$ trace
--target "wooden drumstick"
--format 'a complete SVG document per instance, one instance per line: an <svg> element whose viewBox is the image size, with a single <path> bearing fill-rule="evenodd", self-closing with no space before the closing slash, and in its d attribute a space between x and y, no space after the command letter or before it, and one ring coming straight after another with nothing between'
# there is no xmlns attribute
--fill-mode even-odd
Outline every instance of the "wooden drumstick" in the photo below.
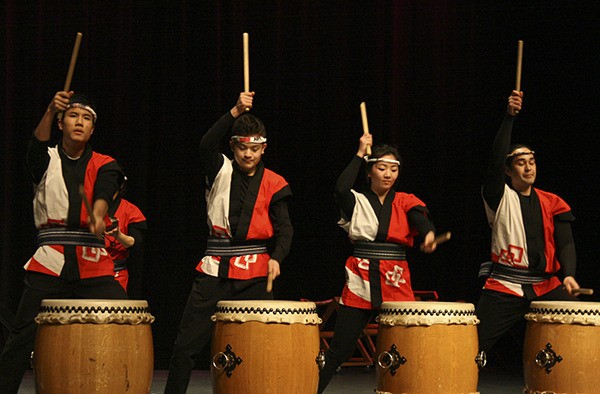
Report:
<svg viewBox="0 0 600 394"><path fill-rule="evenodd" d="M368 120L367 116L366 107L366 103L362 102L360 105L363 130L364 135L365 134L369 134ZM371 146L367 144L366 151L366 155L369 156L371 155Z"/></svg>
<svg viewBox="0 0 600 394"><path fill-rule="evenodd" d="M438 244L438 245L447 241L450 240L451 236L451 232L446 232L442 234L435 237L434 242Z"/></svg>
<svg viewBox="0 0 600 394"><path fill-rule="evenodd" d="M249 37L248 33L243 33L243 59L244 81L244 92L250 92L250 84L249 61ZM245 111L249 111L251 109L246 106Z"/></svg>
<svg viewBox="0 0 600 394"><path fill-rule="evenodd" d="M90 218L90 222L94 225L95 225L95 219L93 215L93 212L92 207L89 201L85 192L83 184L82 183L79 187L79 193L83 201L86 208L88 214Z"/></svg>
<svg viewBox="0 0 600 394"><path fill-rule="evenodd" d="M572 291L573 295L580 295L578 294L587 295L593 295L593 289L589 288L579 288L577 289L573 289Z"/></svg>
<svg viewBox="0 0 600 394"><path fill-rule="evenodd" d="M267 282L266 291L270 293L272 291L273 283L273 278L272 274L269 273L268 275Z"/></svg>
<svg viewBox="0 0 600 394"><path fill-rule="evenodd" d="M69 91L72 80L73 75L75 66L77 59L80 46L82 37L82 33L78 32L76 38L72 54L68 71L66 79L63 90L67 92ZM59 113L57 118L62 119L63 114Z"/></svg>
<svg viewBox="0 0 600 394"><path fill-rule="evenodd" d="M517 62L516 69L516 77L515 90L519 92L521 91L521 74L522 68L523 46L523 41L519 39L518 44Z"/></svg>

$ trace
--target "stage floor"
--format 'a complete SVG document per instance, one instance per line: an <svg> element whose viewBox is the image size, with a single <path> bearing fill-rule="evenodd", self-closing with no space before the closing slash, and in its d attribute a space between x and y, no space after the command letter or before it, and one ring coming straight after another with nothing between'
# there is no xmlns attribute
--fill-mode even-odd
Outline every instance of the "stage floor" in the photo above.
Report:
<svg viewBox="0 0 600 394"><path fill-rule="evenodd" d="M373 368L355 367L342 368L339 374L335 376L325 392L327 394L365 394L374 392L375 384L375 372ZM520 371L494 370L480 373L478 390L482 394L503 394L522 393L523 383L522 375ZM193 372L188 392L190 394L212 394L210 371L197 370ZM163 393L168 371L163 370L155 370L151 393ZM32 374L30 370L26 375L18 394L35 394Z"/></svg>

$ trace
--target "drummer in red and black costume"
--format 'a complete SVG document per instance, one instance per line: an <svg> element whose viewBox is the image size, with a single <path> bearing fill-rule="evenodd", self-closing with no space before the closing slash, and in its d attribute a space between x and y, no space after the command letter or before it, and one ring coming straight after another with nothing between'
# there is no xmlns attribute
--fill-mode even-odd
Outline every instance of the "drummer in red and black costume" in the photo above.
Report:
<svg viewBox="0 0 600 394"><path fill-rule="evenodd" d="M109 208L108 214L111 219L111 224L105 233L105 240L106 248L114 262L114 277L128 293L130 299L141 299L143 295L143 272L144 234L147 229L147 224L145 216L137 206L121 196L124 191L120 191L116 198Z"/></svg>
<svg viewBox="0 0 600 394"><path fill-rule="evenodd" d="M323 392L338 367L351 356L355 348L357 339L383 301L414 301L409 269L406 259L406 249L414 246L417 236L422 240L420 247L423 252L430 253L436 249L435 228L429 219L427 206L414 195L396 191L396 185L401 166L401 159L397 150L387 144L373 147L371 156L365 157L367 146L372 144L372 135L367 133L361 137L358 151L337 181L335 188L336 199L341 209L342 218L339 223L354 244L354 253L346 261L346 284L343 290L331 345L325 354L325 367L321 370L318 392ZM365 161L369 187L365 192L359 192L353 189L357 177Z"/></svg>
<svg viewBox="0 0 600 394"><path fill-rule="evenodd" d="M108 206L123 181L124 175L115 160L108 156L94 152L88 142L95 129L97 116L92 104L86 96L62 91L55 95L34 132L27 154L27 166L33 181L35 194L33 204L34 219L38 232L38 247L34 255L25 265L25 288L22 295L13 329L0 357L0 386L3 393L17 393L23 374L29 366L37 328L34 320L43 299L99 299L127 299L126 293L113 277L113 262L105 248L102 237L106 227ZM55 117L58 112L63 112L64 117L57 122L62 133L62 140L56 145L50 145L51 131ZM81 183L88 199L92 204L93 221L89 217L79 192Z"/></svg>
<svg viewBox="0 0 600 394"><path fill-rule="evenodd" d="M211 319L219 300L248 300L273 299L272 293L266 291L267 274L274 278L280 274L280 264L289 251L293 234L286 201L291 194L291 189L283 177L265 168L261 160L267 146L266 131L261 120L246 111L252 107L254 92L241 93L235 106L217 121L203 137L200 144L200 156L207 183L206 197L208 222L210 234L205 255L196 268L200 273L193 284L181 321L171 360L165 393L185 393L196 358L210 339L213 327ZM234 157L233 161L218 151L223 138L232 134L229 143ZM267 252L267 241L272 241L273 247Z"/></svg>
<svg viewBox="0 0 600 394"><path fill-rule="evenodd" d="M482 191L487 217L492 230L491 262L483 263L479 276L487 277L476 311L479 320L478 331L480 350L488 352L502 335L523 319L528 310L531 301L550 300L572 301L578 299L570 293L579 286L575 279L576 255L571 226L574 216L566 202L556 195L533 187L537 170L534 150L522 144L510 145L513 123L522 106L523 91L512 91L508 101L507 112L493 142L492 154ZM510 184L505 184L505 176L510 177Z"/></svg>

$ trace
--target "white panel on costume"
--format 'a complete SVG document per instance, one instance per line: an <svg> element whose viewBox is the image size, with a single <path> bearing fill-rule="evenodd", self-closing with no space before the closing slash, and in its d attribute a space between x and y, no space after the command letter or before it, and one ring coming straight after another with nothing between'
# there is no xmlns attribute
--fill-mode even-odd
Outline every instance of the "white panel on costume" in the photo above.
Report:
<svg viewBox="0 0 600 394"><path fill-rule="evenodd" d="M337 222L343 229L347 231L351 240L356 241L373 241L377 235L379 223L378 219L373 210L369 201L364 195L353 190L351 190L355 197L355 205L350 221L343 219Z"/></svg>
<svg viewBox="0 0 600 394"><path fill-rule="evenodd" d="M33 206L34 218L36 229L47 224L49 219L66 223L69 206L69 197L67 188L63 178L62 169L62 164L57 147L48 148L48 153L50 157L49 165L39 184L34 186L34 195Z"/></svg>
<svg viewBox="0 0 600 394"><path fill-rule="evenodd" d="M504 280L502 280L494 278L499 283L507 288L520 296L524 296L523 286L519 284L517 284Z"/></svg>
<svg viewBox="0 0 600 394"><path fill-rule="evenodd" d="M219 236L223 238L231 238L231 230L228 217L230 202L229 200L230 196L231 182L233 170L232 162L223 154L223 164L210 188L206 190L207 216L208 225L212 235ZM215 227L227 233L215 233Z"/></svg>
<svg viewBox="0 0 600 394"><path fill-rule="evenodd" d="M60 276L60 274L65 263L64 254L54 249L48 245L43 245L38 248L32 258L36 260L46 268ZM25 264L24 268L27 269L30 263L31 259Z"/></svg>
<svg viewBox="0 0 600 394"><path fill-rule="evenodd" d="M488 221L492 229L492 252L500 257L500 263L517 267L525 268L529 266L528 259L526 237L519 197L515 191L505 184L504 187L504 193L496 212L490 209L484 198L484 204Z"/></svg>
<svg viewBox="0 0 600 394"><path fill-rule="evenodd" d="M201 270L208 275L213 276L218 276L219 268L219 261L218 261L211 256L205 256L201 261Z"/></svg>
<svg viewBox="0 0 600 394"><path fill-rule="evenodd" d="M349 290L355 295L369 302L370 302L370 282L367 281L358 276L346 267L346 282Z"/></svg>

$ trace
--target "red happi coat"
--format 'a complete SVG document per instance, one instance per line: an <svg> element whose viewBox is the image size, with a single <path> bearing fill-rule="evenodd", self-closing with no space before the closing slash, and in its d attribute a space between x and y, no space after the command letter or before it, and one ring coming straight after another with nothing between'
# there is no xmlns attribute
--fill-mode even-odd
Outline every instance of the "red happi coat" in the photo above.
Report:
<svg viewBox="0 0 600 394"><path fill-rule="evenodd" d="M496 211L492 211L485 202L486 213L489 223L492 228L492 243L491 258L494 264L501 264L525 270L529 269L528 252L520 202L516 191L505 185L504 194ZM570 211L568 204L557 195L534 188L540 203L544 235L546 266L544 272L549 273L557 273L561 267L556 255L556 248L554 240L554 216ZM524 295L522 285L505 280L488 278L483 288L523 297ZM560 280L555 276L533 285L533 289L538 297L561 285Z"/></svg>
<svg viewBox="0 0 600 394"><path fill-rule="evenodd" d="M414 301L408 264L406 260L378 260L378 274L375 276L368 273L374 269L375 261L350 256L345 263L346 283L342 293L341 304L362 309L373 309L372 300L373 291L381 292L381 302L390 301ZM352 190L355 197L356 202L352 216L349 221L341 220L338 224L347 231L352 241L374 241L380 231L380 227L389 222L389 227L385 236L385 242L395 243L409 247L413 246L414 238L417 234L416 230L410 227L407 215L408 211L417 206L423 207L425 215L425 204L419 199L413 195L400 192L396 192L391 203L391 214L387 217L377 217L367 198L362 194ZM370 283L373 277L379 277L379 283Z"/></svg>
<svg viewBox="0 0 600 394"><path fill-rule="evenodd" d="M229 203L231 183L233 172L232 161L224 157L224 162L212 185L206 194L208 223L211 236L215 238L224 238L248 241L252 240L265 241L273 237L274 231L269 215L269 207L275 194L289 185L283 177L261 166L253 177L249 188L253 187L252 182L256 190L256 198L253 204L250 190L244 204L241 216L250 215L248 226L243 225L241 221L238 225L237 234L232 234L228 218L229 214ZM267 276L268 272L268 262L270 258L268 253L231 256L228 263L227 277L233 279L248 279ZM196 270L211 276L219 276L219 267L222 260L228 260L224 257L207 255L197 265Z"/></svg>
<svg viewBox="0 0 600 394"><path fill-rule="evenodd" d="M48 166L41 180L35 187L35 194L33 204L34 219L36 228L41 229L53 227L66 227L68 221L69 203L70 197L62 171L62 163L57 146L48 148L48 153L50 158ZM75 250L81 279L100 276L113 275L114 263L104 247L75 246ZM38 247L34 255L24 266L25 270L38 272L59 277L65 264L64 247L59 245L45 245ZM114 161L111 157L94 152L92 152L86 166L84 181L84 192L90 202L93 201L93 191L99 169L103 166ZM77 194L75 198L81 206L80 213L80 228L86 230L88 227L88 215L82 199Z"/></svg>

